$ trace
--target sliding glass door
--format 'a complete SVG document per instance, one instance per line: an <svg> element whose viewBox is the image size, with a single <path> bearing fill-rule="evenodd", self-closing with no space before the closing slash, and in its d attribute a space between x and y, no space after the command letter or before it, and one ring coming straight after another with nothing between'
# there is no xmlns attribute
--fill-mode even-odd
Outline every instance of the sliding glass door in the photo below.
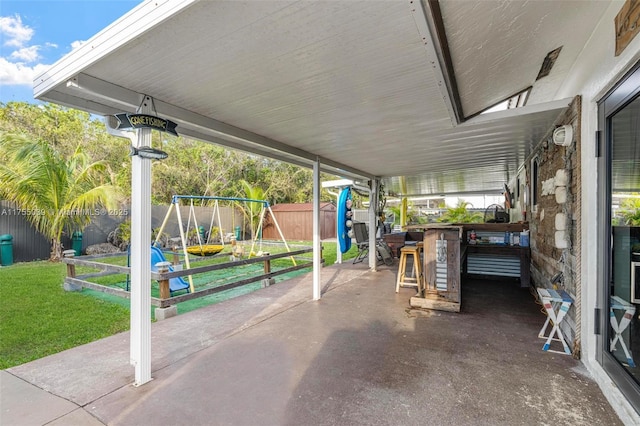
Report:
<svg viewBox="0 0 640 426"><path fill-rule="evenodd" d="M599 359L605 369L636 409L640 411L640 192L640 66L636 66L599 104L600 163L601 174L599 187L600 201L601 272L600 285L601 314L599 348Z"/></svg>

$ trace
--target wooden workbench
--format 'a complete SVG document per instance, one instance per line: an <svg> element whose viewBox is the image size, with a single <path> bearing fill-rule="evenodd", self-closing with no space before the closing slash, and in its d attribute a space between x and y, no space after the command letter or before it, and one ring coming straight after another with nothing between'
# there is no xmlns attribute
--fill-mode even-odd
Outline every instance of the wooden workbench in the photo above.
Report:
<svg viewBox="0 0 640 426"><path fill-rule="evenodd" d="M423 262L424 268L424 292L409 299L412 307L459 312L461 299L461 264L464 259L465 255L460 243L463 232L463 227L458 225L440 224L424 225L424 258Z"/></svg>
<svg viewBox="0 0 640 426"><path fill-rule="evenodd" d="M519 233L529 227L526 223L508 224L490 223L488 224L433 224L413 225L405 228L409 230L424 229L424 254L423 267L425 282L424 293L411 298L411 306L415 307L459 312L461 301L461 282L463 276L476 276L488 278L505 277L519 280L521 287L528 287L530 283L530 248L494 242L493 244L481 241L475 244L468 244L468 233L474 229L478 235L485 236L485 241L489 241L489 234L495 240L506 232Z"/></svg>
<svg viewBox="0 0 640 426"><path fill-rule="evenodd" d="M503 241L504 232L519 233L529 228L527 223L515 223L511 224L501 223L485 223L481 224L463 224L462 244L466 247L466 258L462 272L463 276L470 276L492 278L518 279L521 287L530 287L530 248L517 245L507 245L502 242L498 244L479 241L477 244L468 244L470 230L475 230L478 236L487 235L497 235Z"/></svg>

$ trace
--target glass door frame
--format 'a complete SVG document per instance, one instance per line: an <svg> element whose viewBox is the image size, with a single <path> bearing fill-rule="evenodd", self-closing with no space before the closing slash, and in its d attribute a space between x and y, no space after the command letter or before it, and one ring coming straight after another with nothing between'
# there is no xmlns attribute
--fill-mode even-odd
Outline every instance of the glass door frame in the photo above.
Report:
<svg viewBox="0 0 640 426"><path fill-rule="evenodd" d="M612 192L611 177L612 145L611 130L611 118L625 107L640 94L640 61L598 102L598 131L600 140L598 149L600 153L598 161L598 267L598 290L597 307L601 310L596 317L596 359L619 388L636 411L640 412L640 387L609 351L610 334L609 319L609 300L613 269L612 262L613 237L611 219Z"/></svg>

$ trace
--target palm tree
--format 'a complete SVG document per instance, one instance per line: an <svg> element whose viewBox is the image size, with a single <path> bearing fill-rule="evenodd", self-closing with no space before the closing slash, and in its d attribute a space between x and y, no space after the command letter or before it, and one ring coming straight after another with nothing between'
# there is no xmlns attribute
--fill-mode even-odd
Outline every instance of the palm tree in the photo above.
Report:
<svg viewBox="0 0 640 426"><path fill-rule="evenodd" d="M257 229L263 205L263 203L255 202L245 202L244 205L239 205L244 215L248 218L251 225L251 234L253 240ZM243 188L245 198L255 200L265 200L265 191L261 188L250 184L245 180L241 180L240 182Z"/></svg>
<svg viewBox="0 0 640 426"><path fill-rule="evenodd" d="M457 206L448 208L442 216L438 220L438 222L453 223L479 223L483 221L483 217L482 214L475 212L469 212L467 207L471 204L460 199Z"/></svg>
<svg viewBox="0 0 640 426"><path fill-rule="evenodd" d="M33 141L22 135L0 132L0 157L6 160L0 166L0 197L14 203L23 211L27 212L27 218L37 230L52 241L51 261L59 261L62 256L62 236L64 231L80 230L89 224L93 215L102 213L101 208L110 209L117 206L117 187L100 182L100 173L104 173L105 167L102 162L89 162L88 158L79 148L66 160L53 147L41 140Z"/></svg>
<svg viewBox="0 0 640 426"><path fill-rule="evenodd" d="M408 202L406 216L407 225L415 224L419 224L424 222L424 218L420 216L418 211L411 209L410 208L414 205ZM394 221L393 225L400 225L401 213L401 205L393 206L386 207L394 216Z"/></svg>

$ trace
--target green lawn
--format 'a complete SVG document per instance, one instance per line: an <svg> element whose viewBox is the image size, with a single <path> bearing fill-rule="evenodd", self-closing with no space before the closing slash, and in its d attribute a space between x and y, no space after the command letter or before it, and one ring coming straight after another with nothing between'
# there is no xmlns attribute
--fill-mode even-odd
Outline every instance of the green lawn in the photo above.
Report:
<svg viewBox="0 0 640 426"><path fill-rule="evenodd" d="M4 369L30 361L124 331L129 329L129 301L112 296L107 297L103 294L95 291L85 290L81 292L65 292L61 286L66 272L66 266L45 261L21 263L6 267L0 267L0 369ZM327 266L332 265L336 259L336 243L323 243L323 257ZM342 256L344 260L355 257L357 250L353 245L350 250ZM217 303L223 295L215 295L209 303ZM253 289L247 286L246 291Z"/></svg>
<svg viewBox="0 0 640 426"><path fill-rule="evenodd" d="M83 293L66 292L61 288L67 266L43 261L22 263L0 268L0 370L14 366L127 330L129 326L129 310L125 307L99 299Z"/></svg>

